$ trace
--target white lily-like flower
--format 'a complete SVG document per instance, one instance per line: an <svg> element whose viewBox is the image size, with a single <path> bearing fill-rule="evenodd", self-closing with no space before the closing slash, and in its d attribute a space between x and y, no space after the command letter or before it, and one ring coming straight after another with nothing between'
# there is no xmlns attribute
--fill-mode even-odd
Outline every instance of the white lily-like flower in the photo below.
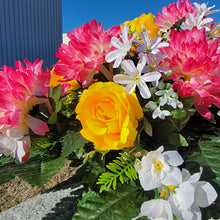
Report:
<svg viewBox="0 0 220 220"><path fill-rule="evenodd" d="M131 220L135 220L143 216L145 216L149 218L147 219L154 220L173 220L173 217L171 207L168 201L161 199L153 199L155 200L150 200L146 202L143 203L141 207L141 211L139 215Z"/></svg>
<svg viewBox="0 0 220 220"><path fill-rule="evenodd" d="M184 220L201 220L201 214L200 207L204 208L210 205L214 202L217 197L217 194L215 190L211 185L211 184L205 181L199 181L202 171L200 168L200 172L193 175L190 175L189 171L185 169L182 170L183 182L176 188L175 189L175 193L171 193L171 194L168 200L169 200L170 204L171 204L172 210L175 216Z"/></svg>
<svg viewBox="0 0 220 220"><path fill-rule="evenodd" d="M205 28L206 31L210 31L210 28L211 22L215 19L211 18L204 18L204 13L200 14L199 14L195 17L194 18L193 14L189 13L188 12L186 21L182 23L181 28L181 29L185 30L187 29L191 30L194 28L192 27L197 27L198 31L199 30L203 28Z"/></svg>
<svg viewBox="0 0 220 220"><path fill-rule="evenodd" d="M151 41L149 37L149 32L141 32L141 36L143 43L142 42L138 40L134 40L134 43L138 44L140 46L137 46L137 52L140 53L144 53L153 54L155 56L160 56L160 50L158 49L169 46L170 45L166 42L161 42L162 38L157 36Z"/></svg>
<svg viewBox="0 0 220 220"><path fill-rule="evenodd" d="M132 43L134 39L135 38L137 33L130 39L128 39L128 30L129 28L125 25L121 35L122 43L121 40L115 37L112 37L111 42L111 43L117 50L112 51L107 54L105 58L108 63L110 63L115 60L113 67L114 68L118 68L121 63L124 57L127 55L131 48Z"/></svg>
<svg viewBox="0 0 220 220"><path fill-rule="evenodd" d="M158 117L163 120L165 119L165 117L170 115L170 112L167 110L161 110L159 105L154 111L152 115L152 118L155 119Z"/></svg>
<svg viewBox="0 0 220 220"><path fill-rule="evenodd" d="M23 132L24 131L19 128L9 128L4 132L5 133L0 135L0 154L7 155L13 157L19 162L23 161L22 160L22 158L25 154L25 149L26 151L29 147L30 149L30 137L28 136L24 136Z"/></svg>
<svg viewBox="0 0 220 220"><path fill-rule="evenodd" d="M141 169L139 173L139 177L140 183L143 189L147 191L150 190L160 187L163 185L172 185L176 186L182 182L182 175L180 170L177 166L181 165L183 162L183 160L180 154L176 151L169 151L163 152L165 147L161 146L155 151L150 151L147 155L142 158L141 165Z"/></svg>
<svg viewBox="0 0 220 220"><path fill-rule="evenodd" d="M151 97L151 94L146 82L151 82L158 81L162 75L158 72L152 72L146 73L143 75L141 74L143 69L146 64L146 57L144 54L140 54L140 59L136 68L132 60L126 60L122 61L121 66L123 70L124 70L126 74L117 74L113 77L113 81L120 84L126 85L125 90L126 94L130 94L135 90L136 86L139 88L140 93L143 98L147 99Z"/></svg>
<svg viewBox="0 0 220 220"><path fill-rule="evenodd" d="M207 4L203 3L200 5L200 4L196 2L194 3L193 3L195 7L195 11L199 14L204 14L205 17L209 16L211 14L215 13L220 12L220 9L216 10L211 10L216 6L214 5L210 7L207 7Z"/></svg>
<svg viewBox="0 0 220 220"><path fill-rule="evenodd" d="M171 106L175 109L177 108L175 107L182 108L183 108L183 103L176 98L174 98L171 96L174 96L175 97L176 93L174 92L173 88L171 88L167 90L160 90L155 93L158 96L163 96L165 94L167 95L161 100L161 104L159 105L163 105L162 106L166 104Z"/></svg>

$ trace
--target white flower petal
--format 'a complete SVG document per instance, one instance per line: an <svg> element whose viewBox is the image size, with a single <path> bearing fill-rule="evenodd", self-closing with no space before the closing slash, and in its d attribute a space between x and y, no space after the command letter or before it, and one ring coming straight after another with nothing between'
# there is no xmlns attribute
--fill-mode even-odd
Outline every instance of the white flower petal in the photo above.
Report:
<svg viewBox="0 0 220 220"><path fill-rule="evenodd" d="M138 71L134 64L132 60L124 60L123 62L122 60L121 66L122 68L127 74L132 75L138 75Z"/></svg>
<svg viewBox="0 0 220 220"><path fill-rule="evenodd" d="M117 74L115 75L114 75L113 80L115 83L122 84L126 84L124 85L131 83L132 82L132 78L130 76L122 74Z"/></svg>
<svg viewBox="0 0 220 220"><path fill-rule="evenodd" d="M173 219L171 207L168 201L161 199L154 199L156 200L151 200L143 203L141 207L141 211L139 215L135 218L132 219L135 220L143 216L145 216L149 218L150 219L167 220L171 220Z"/></svg>
<svg viewBox="0 0 220 220"><path fill-rule="evenodd" d="M124 45L118 38L114 37L112 37L111 40L111 44L116 48L119 50L124 47Z"/></svg>
<svg viewBox="0 0 220 220"><path fill-rule="evenodd" d="M146 169L141 169L139 173L139 177L140 183L143 189L147 191L157 188L163 185L161 183L160 180L160 179L154 177L149 169L149 171L144 170Z"/></svg>
<svg viewBox="0 0 220 220"><path fill-rule="evenodd" d="M217 197L217 193L213 187L209 182L203 181L199 181L196 188L195 195L195 204L202 208L206 207L210 205L215 201Z"/></svg>
<svg viewBox="0 0 220 220"><path fill-rule="evenodd" d="M172 166L180 166L184 161L181 155L176 151L166 151L163 153L163 157L164 156L167 163Z"/></svg>
<svg viewBox="0 0 220 220"><path fill-rule="evenodd" d="M119 50L116 50L112 51L107 54L106 55L105 60L109 63L110 63L114 60L119 56L120 56L121 52Z"/></svg>
<svg viewBox="0 0 220 220"><path fill-rule="evenodd" d="M147 59L145 54L141 53L142 54L139 54L140 59L137 65L137 70L138 68L139 73L141 73L143 69L146 64Z"/></svg>
<svg viewBox="0 0 220 220"><path fill-rule="evenodd" d="M137 84L133 81L129 83L129 85L128 83L124 89L125 93L130 94L133 92L134 92L136 85Z"/></svg>
<svg viewBox="0 0 220 220"><path fill-rule="evenodd" d="M141 80L142 79L146 82L151 82L159 80L161 78L161 74L158 72L147 72L149 73L145 73L145 74L141 76Z"/></svg>
<svg viewBox="0 0 220 220"><path fill-rule="evenodd" d="M121 65L122 60L126 54L121 53L116 59L114 63L113 68L115 68L119 67L120 63Z"/></svg>
<svg viewBox="0 0 220 220"><path fill-rule="evenodd" d="M175 194L171 194L171 199L173 196L173 201L175 206L179 207L180 211L184 210L188 210L192 205L194 201L194 191L195 193L193 186L188 182L183 182L185 183L181 183L178 188L175 188ZM171 201L170 198L168 199L172 204L172 199Z"/></svg>
<svg viewBox="0 0 220 220"><path fill-rule="evenodd" d="M179 168L175 167L171 167L171 169L169 169L169 173L168 171L166 176L162 181L161 179L162 184L167 185L172 185L176 186L182 182L182 174Z"/></svg>
<svg viewBox="0 0 220 220"><path fill-rule="evenodd" d="M141 96L146 99L147 99L151 97L151 95L150 91L145 82L141 81L139 81L138 84L137 83Z"/></svg>

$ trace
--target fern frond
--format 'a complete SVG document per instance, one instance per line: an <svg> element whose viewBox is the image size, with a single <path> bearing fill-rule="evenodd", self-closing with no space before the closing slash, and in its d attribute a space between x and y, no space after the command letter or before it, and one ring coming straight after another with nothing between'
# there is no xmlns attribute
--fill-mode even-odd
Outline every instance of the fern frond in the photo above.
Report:
<svg viewBox="0 0 220 220"><path fill-rule="evenodd" d="M100 189L100 193L104 190L108 191L111 187L111 185L113 189L116 190L117 181L119 178L119 181L123 184L125 181L125 179L123 178L127 177L131 180L136 180L138 176L134 167L136 158L132 155L125 152L123 153L119 153L120 156L116 157L116 159L111 162L106 166L111 172L106 172L101 175L98 180L97 184L98 184L102 185Z"/></svg>

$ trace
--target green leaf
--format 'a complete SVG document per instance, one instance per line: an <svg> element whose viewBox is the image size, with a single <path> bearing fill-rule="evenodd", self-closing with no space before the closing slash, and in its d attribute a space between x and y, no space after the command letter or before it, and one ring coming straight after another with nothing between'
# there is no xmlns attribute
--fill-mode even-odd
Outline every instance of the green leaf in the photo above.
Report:
<svg viewBox="0 0 220 220"><path fill-rule="evenodd" d="M144 123L145 121L144 125L144 129L146 133L150 136L154 135L153 134L153 132L151 124L147 118L145 116L144 119Z"/></svg>
<svg viewBox="0 0 220 220"><path fill-rule="evenodd" d="M49 97L54 98L52 99L56 102L59 101L61 94L62 87L63 86L59 85L54 88L50 87L49 92Z"/></svg>
<svg viewBox="0 0 220 220"><path fill-rule="evenodd" d="M194 161L197 162L201 165L210 167L211 171L215 174L215 180L214 180L220 187L220 156L219 158L220 152L220 137L208 135L204 135L202 140L200 140L198 144L200 148L201 152L195 152L187 159L187 163L188 162Z"/></svg>
<svg viewBox="0 0 220 220"><path fill-rule="evenodd" d="M186 116L186 113L184 109L177 109L179 110L175 110L171 111L171 116L176 119L180 119Z"/></svg>
<svg viewBox="0 0 220 220"><path fill-rule="evenodd" d="M138 192L138 188L135 184L129 185L125 184L116 191L111 190L102 195L100 195L89 189L89 192L84 192L82 198L78 203L78 212L73 215L72 220L83 220L87 219L100 220L110 220L108 219L117 220L129 220L138 215L140 211L140 205L148 199L142 195Z"/></svg>
<svg viewBox="0 0 220 220"><path fill-rule="evenodd" d="M51 177L55 175L55 173L59 170L64 166L65 160L65 159L61 157L59 158L53 159L48 161L44 161L32 163L29 162L28 164L25 163L20 166L18 171L16 172L16 176L17 176L24 181L32 185L36 185L41 186L45 184Z"/></svg>
<svg viewBox="0 0 220 220"><path fill-rule="evenodd" d="M49 117L48 122L50 124L55 124L57 120L57 112L55 112L57 111L53 112L53 114Z"/></svg>
<svg viewBox="0 0 220 220"><path fill-rule="evenodd" d="M71 131L67 131L66 135L63 138L63 144L62 153L62 157L68 157L73 151L76 154L77 158L81 158L84 153L84 145L89 142L81 136L83 135L79 134L81 133Z"/></svg>
<svg viewBox="0 0 220 220"><path fill-rule="evenodd" d="M188 146L188 143L184 137L180 134L179 133L180 142L181 146L186 147Z"/></svg>

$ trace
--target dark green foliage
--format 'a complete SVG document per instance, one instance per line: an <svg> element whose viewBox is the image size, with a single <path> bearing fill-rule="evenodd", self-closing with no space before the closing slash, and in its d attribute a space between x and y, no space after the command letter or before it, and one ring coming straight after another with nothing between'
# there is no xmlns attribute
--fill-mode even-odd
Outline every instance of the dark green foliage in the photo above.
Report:
<svg viewBox="0 0 220 220"><path fill-rule="evenodd" d="M88 143L88 141L82 137L80 133L71 131L67 131L66 135L64 136L62 141L63 145L62 152L62 157L68 157L73 151L77 157L77 158L81 158L84 153L84 147L85 143Z"/></svg>
<svg viewBox="0 0 220 220"><path fill-rule="evenodd" d="M110 220L108 219L117 220L129 220L138 215L140 210L140 205L148 199L141 194L140 195L139 188L134 184L124 184L123 186L118 188L117 191L110 190L100 195L89 189L88 192L84 192L82 199L78 204L78 211L74 215L72 219L75 220L83 220L87 219L102 220Z"/></svg>

